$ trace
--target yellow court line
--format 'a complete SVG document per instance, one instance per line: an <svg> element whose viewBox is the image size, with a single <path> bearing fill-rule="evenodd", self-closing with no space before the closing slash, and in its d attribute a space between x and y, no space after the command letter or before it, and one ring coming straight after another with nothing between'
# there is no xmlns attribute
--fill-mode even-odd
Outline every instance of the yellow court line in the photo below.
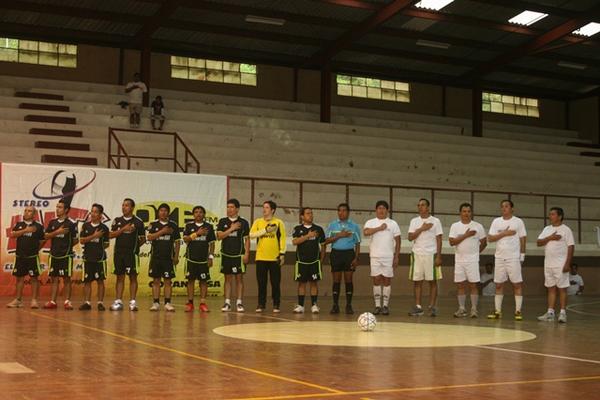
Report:
<svg viewBox="0 0 600 400"><path fill-rule="evenodd" d="M512 381L481 383L422 387L400 388L382 389L355 391L349 391L338 393L320 393L262 397L257 397L237 398L233 400L274 400L295 399L308 398L331 397L381 394L392 393L413 392L434 391L441 390L490 387L516 385L535 384L585 381L600 380L600 375L594 376L586 376L562 378L533 380Z"/></svg>
<svg viewBox="0 0 600 400"><path fill-rule="evenodd" d="M171 352L179 355L206 362L218 365L241 370L266 377L319 389L330 393L344 393L343 391L316 384L266 372L251 368L225 362L174 349L169 347L156 344L137 339L110 331L97 328L74 322L52 317L36 312L29 312L33 315L37 317L59 322L69 325L75 326L111 336L127 341L160 350Z"/></svg>

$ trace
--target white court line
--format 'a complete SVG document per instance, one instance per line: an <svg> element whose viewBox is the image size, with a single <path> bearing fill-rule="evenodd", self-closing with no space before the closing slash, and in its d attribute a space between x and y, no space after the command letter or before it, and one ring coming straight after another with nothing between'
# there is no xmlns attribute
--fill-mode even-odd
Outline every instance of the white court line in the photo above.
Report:
<svg viewBox="0 0 600 400"><path fill-rule="evenodd" d="M510 352L531 355L560 359L580 362L596 364L600 365L600 360L595 360L587 359L557 355L544 353L533 352L504 348L491 346L481 345L477 345L473 347L488 349L498 351Z"/></svg>
<svg viewBox="0 0 600 400"><path fill-rule="evenodd" d="M9 374L16 374L31 373L36 372L32 370L17 362L0 362L0 373Z"/></svg>
<svg viewBox="0 0 600 400"><path fill-rule="evenodd" d="M586 315L596 316L600 317L600 314L586 312L584 311L575 310L573 307L575 307L585 305L600 304L600 300L595 302L591 302L583 303L572 304L567 306L567 310L577 314Z"/></svg>

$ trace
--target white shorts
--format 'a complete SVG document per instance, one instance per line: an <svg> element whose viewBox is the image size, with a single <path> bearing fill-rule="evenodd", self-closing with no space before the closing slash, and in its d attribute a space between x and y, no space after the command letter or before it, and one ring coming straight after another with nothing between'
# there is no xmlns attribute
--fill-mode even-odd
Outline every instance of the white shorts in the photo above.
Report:
<svg viewBox="0 0 600 400"><path fill-rule="evenodd" d="M409 272L409 280L416 281L420 281L424 280L429 281L438 280L442 279L442 274L441 267L437 267L434 265L435 261L435 255L420 255L411 253Z"/></svg>
<svg viewBox="0 0 600 400"><path fill-rule="evenodd" d="M503 259L495 258L494 277L494 283L503 283L509 280L513 283L520 283L523 281L522 277L521 264L519 259Z"/></svg>
<svg viewBox="0 0 600 400"><path fill-rule="evenodd" d="M545 282L545 286L548 287L568 288L570 286L569 277L569 272L563 272L561 267L555 268L557 267L544 267Z"/></svg>
<svg viewBox="0 0 600 400"><path fill-rule="evenodd" d="M393 258L370 258L371 274L372 277L382 275L385 277L389 278L393 277Z"/></svg>
<svg viewBox="0 0 600 400"><path fill-rule="evenodd" d="M454 281L455 283L467 281L471 283L480 283L480 279L479 262L459 262L455 264L454 277Z"/></svg>

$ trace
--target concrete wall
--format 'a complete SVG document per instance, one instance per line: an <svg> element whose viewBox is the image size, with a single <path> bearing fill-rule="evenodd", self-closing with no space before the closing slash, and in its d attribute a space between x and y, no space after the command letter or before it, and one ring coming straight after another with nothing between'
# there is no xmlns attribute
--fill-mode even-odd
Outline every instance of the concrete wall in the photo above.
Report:
<svg viewBox="0 0 600 400"><path fill-rule="evenodd" d="M572 101L569 108L570 128L579 131L581 138L591 140L595 143L599 143L600 137L600 104L599 106L600 97L591 97L588 98Z"/></svg>

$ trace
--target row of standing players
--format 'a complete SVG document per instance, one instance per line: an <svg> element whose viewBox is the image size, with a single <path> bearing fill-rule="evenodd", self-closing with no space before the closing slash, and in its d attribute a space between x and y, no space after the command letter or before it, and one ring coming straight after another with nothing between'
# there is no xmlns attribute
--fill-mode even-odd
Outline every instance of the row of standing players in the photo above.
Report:
<svg viewBox="0 0 600 400"><path fill-rule="evenodd" d="M35 208L26 206L22 220L11 229L9 236L18 239L13 273L16 277L17 297L7 307L21 307L24 278L30 275L33 292L31 308L37 308L40 268L39 251L47 239L51 241L48 263L52 286L52 299L43 306L49 309L57 308L59 278L63 279L65 290L65 309L73 309L70 299L74 244L83 244L83 264L84 301L78 309L91 310L91 284L96 280L98 287L98 310L105 310L103 303L107 265L106 249L110 239L115 238L113 273L117 276L116 299L109 309L122 311L125 277L129 275L130 295L129 310L137 311L136 296L140 246L147 241L151 243L149 275L152 279L153 311L160 310L160 287L164 284L165 311L175 311L171 301L172 281L179 259L181 235L178 225L169 219L170 209L166 203L159 206L157 219L146 227L134 214L135 202L127 197L122 204L123 215L114 220L111 229L102 223L103 207L97 203L92 206L89 220L78 233L77 224L68 218L69 207L61 200L56 205L56 217L45 228L34 220ZM291 242L297 247L294 276L298 284L298 302L293 311L303 314L306 291L310 292L312 313L318 313L318 282L321 278L327 244L332 246L330 257L333 282L332 292L333 298L332 315L340 312L339 302L342 280L345 287L346 302L345 312L352 315L353 273L358 265L361 235L370 237L369 251L375 314L389 315L392 276L399 264L401 228L388 216L389 206L384 200L376 202L376 217L367 221L362 229L349 218L350 208L345 202L338 206L338 219L330 223L326 230L313 223L312 208L304 208L300 211L302 223L294 228ZM251 225L239 215L240 204L235 198L227 201L227 216L219 220L216 230L205 219L206 211L201 205L193 208L193 220L183 229L183 241L187 244L184 263L188 294L185 311L194 311L194 281L199 281L201 295L199 309L208 313L206 300L215 240L221 240L221 271L225 277L225 301L221 311L232 311L231 294L235 280L236 292L235 311L243 312L243 279L250 256L250 239L256 239L256 275L258 286L258 313L266 309L267 285L270 277L274 313L280 313L281 266L285 264L286 238L284 223L274 216L277 206L272 200L263 203L263 216ZM458 309L454 317L478 317L479 255L489 242L496 242L494 281L496 286L495 309L487 318L498 319L502 318L503 286L506 281L512 282L515 295L515 320L522 320L522 281L521 265L525 258L526 232L523 221L513 214L513 201L501 201L501 216L494 220L487 235L482 225L472 220L472 206L466 202L459 206L460 220L450 227L449 244L455 247L454 281L458 286ZM430 214L428 199L420 199L417 206L419 215L410 221L408 237L412 244L408 277L414 284L415 305L408 315L418 316L426 313L421 303L423 282L427 280L430 290L428 312L430 316L437 316L437 281L442 278L441 270L442 228L440 220ZM562 223L564 211L556 206L549 211L550 223L538 237L537 245L545 247L545 284L548 288L548 311L538 319L553 322L557 288L560 295L559 322L566 322L566 289L569 285L568 273L574 250L572 231ZM470 287L471 311L466 313L466 287Z"/></svg>

